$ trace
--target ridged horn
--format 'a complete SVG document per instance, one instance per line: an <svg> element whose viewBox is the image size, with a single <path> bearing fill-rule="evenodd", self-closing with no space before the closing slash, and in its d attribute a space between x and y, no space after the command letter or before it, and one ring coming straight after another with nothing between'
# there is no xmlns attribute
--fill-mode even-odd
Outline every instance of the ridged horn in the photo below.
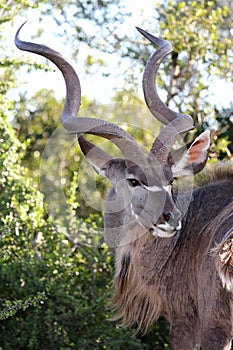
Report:
<svg viewBox="0 0 233 350"><path fill-rule="evenodd" d="M143 90L146 103L151 113L163 124L167 125L160 133L154 141L150 151L151 154L156 155L157 158L162 161L166 161L168 155L169 149L174 142L178 135L193 129L193 120L191 116L175 112L166 106L161 100L157 92L155 80L158 69L160 64L163 60L172 50L172 45L167 41L156 37L140 28L136 27L138 31L152 43L159 47L159 48L150 58L146 65L143 76Z"/></svg>
<svg viewBox="0 0 233 350"><path fill-rule="evenodd" d="M81 135L82 134L90 134L100 136L110 140L118 146L126 158L139 164L145 160L144 154L143 153L135 141L127 132L116 125L107 121L94 118L85 117L85 118L76 117L79 110L81 98L81 90L78 76L73 68L63 56L58 52L46 46L21 40L19 37L20 31L23 26L26 22L25 22L19 28L15 36L15 45L21 50L31 52L42 56L50 60L56 65L63 75L66 85L66 97L61 119L64 128L70 133Z"/></svg>

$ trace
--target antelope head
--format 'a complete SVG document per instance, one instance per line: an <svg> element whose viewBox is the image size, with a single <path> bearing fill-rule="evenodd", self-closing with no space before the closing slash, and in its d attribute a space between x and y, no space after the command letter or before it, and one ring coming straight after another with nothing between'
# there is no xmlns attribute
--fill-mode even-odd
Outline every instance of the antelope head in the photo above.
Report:
<svg viewBox="0 0 233 350"><path fill-rule="evenodd" d="M143 76L143 88L146 103L151 113L165 126L154 141L148 154L144 153L133 138L128 133L118 126L107 121L94 118L81 118L76 116L80 107L81 92L79 79L73 68L61 54L46 46L24 41L19 38L21 26L15 35L15 44L19 49L35 53L44 56L54 63L62 73L66 84L66 99L61 118L61 122L68 133L77 134L78 139L82 152L98 173L107 178L113 185L106 202L105 223L105 231L118 230L139 227L145 232L149 232L156 236L165 237L171 237L180 229L182 216L173 199L172 190L172 185L174 177L193 174L199 172L204 166L207 160L210 141L209 132L204 132L190 144L171 153L171 147L180 135L184 134L193 128L193 121L190 116L172 111L161 101L156 90L155 77L160 64L164 57L172 51L172 47L170 43L164 40L157 38L141 29L137 28L139 32L143 35L153 44L159 47L151 57L146 66ZM88 134L100 136L113 142L122 152L124 158L114 158L84 138L82 134Z"/></svg>

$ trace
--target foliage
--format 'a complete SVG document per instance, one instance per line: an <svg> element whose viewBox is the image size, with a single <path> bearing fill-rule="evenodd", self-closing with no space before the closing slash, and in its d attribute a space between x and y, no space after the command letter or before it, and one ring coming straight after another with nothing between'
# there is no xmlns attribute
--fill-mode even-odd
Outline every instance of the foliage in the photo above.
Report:
<svg viewBox="0 0 233 350"><path fill-rule="evenodd" d="M166 94L166 103L172 108L191 115L195 124L195 135L191 134L188 141L205 129L219 129L213 139L215 146L211 155L216 158L218 156L229 158L231 155L228 147L223 150L221 138L225 137L225 127L217 119L216 106L210 104L211 87L217 84L217 79L222 79L232 83L233 64L232 59L232 2L227 0L209 1L165 0L156 2L150 18L146 18L145 23L140 25L152 33L157 33L172 43L174 51L162 64L158 73L158 85ZM77 28L76 13L82 14L84 18L90 19L89 14L90 8L96 14L91 26L86 26L84 21L80 21L77 30L70 32L70 44L74 49L74 53L78 58L82 47L81 43L86 43L95 50L89 51L85 66L93 73L90 67L95 67L106 77L111 76L116 78L116 73L111 69L112 61L106 55L102 56L106 62L110 60L107 75L104 62L97 62L100 50L111 54L118 55L119 62L118 67L120 72L128 82L127 89L134 84L133 89L137 88L139 78L141 86L141 72L139 76L137 68L141 62L143 68L153 50L150 43L137 33L133 39L128 35L127 22L133 14L128 13L126 4L121 1L117 1L118 11L110 1L107 7L107 2L85 2L85 6L78 6L80 1L76 0L77 10L71 11L72 6L67 0L59 18L60 29L63 35L68 23L70 28ZM118 16L113 17L116 11ZM104 27L100 26L104 21ZM215 136L219 137L219 142Z"/></svg>
<svg viewBox="0 0 233 350"><path fill-rule="evenodd" d="M208 94L208 89L213 82L213 76L216 75L225 79L232 79L232 64L231 60L232 50L232 37L230 33L231 26L226 27L227 19L231 18L231 10L226 6L218 6L217 2L211 1L202 2L202 1L166 1L160 5L158 9L160 20L160 28L165 39L171 42L173 46L173 51L171 61L172 68L168 82L166 86L167 96L167 104L175 103L180 110L184 108L191 114L199 126L210 118L206 113L211 111L206 102ZM163 67L166 73L169 69L167 61ZM210 117L214 117L213 110Z"/></svg>
<svg viewBox="0 0 233 350"><path fill-rule="evenodd" d="M221 110L215 108L216 118L216 120L219 126L221 126L217 129L221 131L217 131L215 136L217 140L216 144L215 152L218 154L214 156L219 159L223 159L227 157L230 159L232 157L233 151L233 105L231 104L229 108L224 108Z"/></svg>
<svg viewBox="0 0 233 350"><path fill-rule="evenodd" d="M68 0L63 0L58 2L53 0L44 2L48 5L41 11L45 15L54 16L54 8L59 9L59 16L56 12L56 22L61 27L59 32L61 37L63 36L66 31L64 24L65 23L74 29L76 40L73 44L76 54L78 50L76 43L84 42L97 49L106 50L111 53L117 48L115 45L118 40L117 28L131 15L127 11L124 2L112 0L95 0L91 1L87 0L76 0L72 2ZM90 55L86 58L92 61L91 63L97 62ZM104 63L100 61L100 66ZM84 24L89 23L88 26Z"/></svg>
<svg viewBox="0 0 233 350"><path fill-rule="evenodd" d="M32 306L37 306L38 303L43 303L46 298L44 293L39 293L35 296L31 297L26 297L28 298L24 301L22 301L18 300L13 302L5 300L4 303L3 309L0 312L0 320L3 320L13 316L21 309L24 311L29 307Z"/></svg>
<svg viewBox="0 0 233 350"><path fill-rule="evenodd" d="M159 28L154 29L154 24L149 26L151 32L160 32L160 36L172 43L173 51L169 59L163 62L158 73L158 85L166 91L166 104L171 108L179 110L182 113L188 113L193 117L196 128L196 132L199 133L207 128L218 128L217 135L221 137L218 142L217 137L213 137L213 141L216 142L215 147L212 153L214 157L219 156L219 150L222 137L226 136L224 124L220 124L221 118L217 118L215 107L208 102L210 87L216 83L216 76L232 82L232 15L232 3L225 1L168 1L158 2L156 9L156 22ZM142 52L143 48L139 49L130 49L130 54L133 59L142 59L144 66L150 54L146 48L143 55L138 55L138 52ZM229 158L231 155L228 148L222 151L221 156ZM151 53L150 44L146 40L142 46L148 45Z"/></svg>
<svg viewBox="0 0 233 350"><path fill-rule="evenodd" d="M92 180L96 175L90 166L86 165L84 161L75 137L71 137L64 132L63 128L59 126L62 104L55 99L51 91L44 90L37 93L30 99L26 99L23 95L18 103L16 104L17 112L14 122L18 138L24 143L30 136L30 144L27 149L25 154L24 161L31 174L35 179L40 177L40 185L52 189L54 194L58 192L62 182L65 193L69 190L71 184L75 173L79 174L75 182L76 186L75 191L75 199L79 204L75 211L76 215L80 218L84 217L87 218L90 213L96 213L96 207L101 214L104 209L103 200L106 196L110 185L100 177L96 177L96 189L92 185ZM101 105L82 97L82 106L79 116L90 116L102 119L104 115L105 118L112 122L118 121L128 132L132 134L141 146L148 149L152 143L155 136L159 130L159 123L155 121L148 111L140 106L143 104L141 100L131 92L125 93L123 103L120 95L116 94L114 98L115 102L109 105ZM121 156L118 150L113 146L111 142L107 142L100 138L91 137L92 142L95 138L95 143L113 155L117 156ZM102 205L98 205L101 201Z"/></svg>
<svg viewBox="0 0 233 350"><path fill-rule="evenodd" d="M8 77L12 84L2 89L0 111L0 237L1 255L0 274L1 278L0 291L0 349L77 349L106 349L111 348L120 349L124 346L133 349L144 349L139 339L132 338L132 331L125 330L108 321L111 312L107 307L110 294L112 274L112 255L104 246L90 247L83 245L79 238L79 232L74 235L74 219L65 232L48 217L42 195L38 190L30 176L27 168L22 166L21 160L27 154L26 150L29 145L28 134L24 139L19 140L7 118L15 113L15 104L4 96L9 88L15 86L15 69L25 62L12 60L9 56L2 64L2 77ZM87 219L94 226L98 227L101 221L98 215ZM71 209L67 216L75 218ZM86 225L86 236L90 225ZM9 11L5 6L4 10Z"/></svg>
<svg viewBox="0 0 233 350"><path fill-rule="evenodd" d="M26 169L20 165L20 159L24 151L24 145L18 141L11 126L2 117L1 124L1 152L0 156L1 172L1 187L0 197L1 213L0 217L1 223L0 229L2 257L0 268L1 281L0 292L1 318L8 318L0 323L0 348L5 350L14 348L21 349L85 349L89 348L98 349L121 349L123 345L130 349L143 348L139 340L131 338L130 331L119 328L107 320L110 316L110 311L107 307L110 296L110 288L112 273L112 256L106 247L88 247L81 244L77 233L75 237L64 233L52 222L47 217L41 194L36 190L31 179L27 175ZM91 222L94 226L94 217Z"/></svg>

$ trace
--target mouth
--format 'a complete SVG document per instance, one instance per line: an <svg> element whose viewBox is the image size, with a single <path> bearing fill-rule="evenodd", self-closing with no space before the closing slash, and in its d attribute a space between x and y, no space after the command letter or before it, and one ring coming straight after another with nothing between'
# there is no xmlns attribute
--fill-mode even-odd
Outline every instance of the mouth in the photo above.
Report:
<svg viewBox="0 0 233 350"><path fill-rule="evenodd" d="M167 223L155 225L149 230L152 235L164 238L169 238L174 236L175 235L177 231L181 229L181 223L180 221L176 227L174 227Z"/></svg>

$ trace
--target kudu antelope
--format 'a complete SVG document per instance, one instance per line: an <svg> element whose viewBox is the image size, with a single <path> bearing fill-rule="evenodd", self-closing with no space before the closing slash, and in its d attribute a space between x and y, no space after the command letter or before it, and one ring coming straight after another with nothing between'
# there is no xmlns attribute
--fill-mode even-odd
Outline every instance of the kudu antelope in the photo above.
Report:
<svg viewBox="0 0 233 350"><path fill-rule="evenodd" d="M159 48L152 56L146 65L143 77L143 86L146 103L151 113L165 126L153 143L147 156L131 136L121 128L107 121L97 119L76 117L80 104L80 84L77 74L67 61L57 52L45 46L19 40L19 29L14 40L19 49L42 55L54 63L63 74L66 83L67 95L61 119L64 128L70 133L77 134L81 149L98 173L110 180L112 187L106 200L105 225L106 238L110 246L115 246L116 263L114 300L117 313L116 318L121 319L123 325L136 327L139 332L146 332L162 313L170 322L170 349L184 350L193 349L211 350L230 349L233 332L233 295L233 168L232 164L218 166L215 171L210 172L206 181L190 193L186 192L176 195L172 184L174 177L195 174L204 168L207 159L210 142L210 134L206 130L190 144L175 151L170 150L178 137L193 128L193 122L190 116L177 113L169 109L160 99L156 91L155 78L159 65L166 55L172 51L171 43L160 39L138 28L139 32ZM84 138L83 134L97 135L110 140L122 151L123 159L114 158Z"/></svg>

